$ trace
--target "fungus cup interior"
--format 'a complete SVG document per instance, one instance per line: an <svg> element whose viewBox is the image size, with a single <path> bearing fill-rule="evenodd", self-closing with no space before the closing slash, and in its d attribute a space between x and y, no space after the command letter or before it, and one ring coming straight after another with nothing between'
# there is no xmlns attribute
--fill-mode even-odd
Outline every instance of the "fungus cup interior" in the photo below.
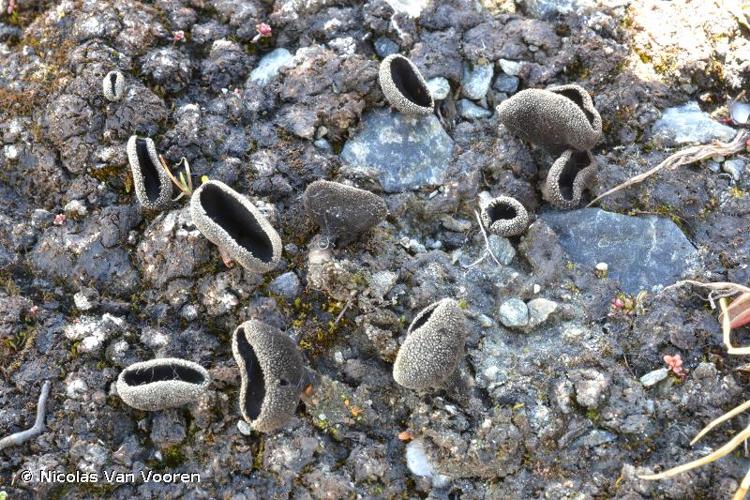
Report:
<svg viewBox="0 0 750 500"><path fill-rule="evenodd" d="M244 398L241 402L244 406L245 413L249 418L254 420L260 415L263 401L265 396L265 379L257 357L253 348L247 340L244 329L240 329L237 333L237 344L240 355L244 361L247 383Z"/></svg>
<svg viewBox="0 0 750 500"><path fill-rule="evenodd" d="M422 327L430 318L441 302L438 302L433 304L421 312L419 314L414 320L410 326L408 330L407 335L411 333Z"/></svg>
<svg viewBox="0 0 750 500"><path fill-rule="evenodd" d="M147 197L152 202L158 200L160 189L160 180L158 172L158 167L153 162L149 153L148 140L141 138L136 138L136 149L138 160L138 165L142 175ZM111 78L115 78L114 74Z"/></svg>
<svg viewBox="0 0 750 500"><path fill-rule="evenodd" d="M594 121L594 116L592 112L585 107L584 102L584 96L580 93L582 92L575 89L565 89L561 90L555 90L554 92L567 98L572 101L583 111L591 125Z"/></svg>
<svg viewBox="0 0 750 500"><path fill-rule="evenodd" d="M200 202L209 218L226 231L232 239L247 250L254 256L263 262L271 262L273 257L273 249L271 241L253 214L238 200L233 196L214 184L208 184L203 187L200 197Z"/></svg>
<svg viewBox="0 0 750 500"><path fill-rule="evenodd" d="M199 385L205 382L203 374L197 370L186 366L174 364L162 364L144 368L138 368L124 372L124 381L130 386L138 386L165 381L181 381Z"/></svg>
<svg viewBox="0 0 750 500"><path fill-rule="evenodd" d="M431 102L428 90L421 80L408 60L402 57L395 57L390 64L390 74L394 83L403 96L411 101L423 107L429 107Z"/></svg>
<svg viewBox="0 0 750 500"><path fill-rule="evenodd" d="M117 73L113 72L109 74L109 81L111 89L112 95L116 94L116 87Z"/></svg>
<svg viewBox="0 0 750 500"><path fill-rule="evenodd" d="M589 153L576 151L572 153L562 169L559 179L559 187L561 195L567 200L573 200L574 194L574 183L577 176L582 170L590 165Z"/></svg>
<svg viewBox="0 0 750 500"><path fill-rule="evenodd" d="M503 201L499 202L493 203L486 207L486 211L487 215L492 222L500 220L512 220L518 215L515 207L508 203Z"/></svg>

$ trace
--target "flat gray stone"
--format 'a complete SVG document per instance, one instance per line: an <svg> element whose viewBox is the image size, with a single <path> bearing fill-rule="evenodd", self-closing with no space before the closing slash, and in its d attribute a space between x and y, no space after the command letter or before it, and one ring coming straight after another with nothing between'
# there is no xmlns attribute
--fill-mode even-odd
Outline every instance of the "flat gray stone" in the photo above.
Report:
<svg viewBox="0 0 750 500"><path fill-rule="evenodd" d="M359 172L366 175L372 171L376 171L385 192L399 192L418 189L427 186L441 185L444 181L453 152L454 142L443 129L437 117L433 115L418 118L408 117L397 112L379 110L364 114L362 121L362 128L346 142L341 153L342 159L350 164L350 171Z"/></svg>
<svg viewBox="0 0 750 500"><path fill-rule="evenodd" d="M552 17L558 14L584 13L586 8L595 6L593 0L521 0L520 2L524 10L529 16L543 19Z"/></svg>
<svg viewBox="0 0 750 500"><path fill-rule="evenodd" d="M494 71L494 64L486 64L484 65L477 65L470 69L467 66L464 70L462 81L462 90L464 95L470 99L477 100L484 98L490 86Z"/></svg>
<svg viewBox="0 0 750 500"><path fill-rule="evenodd" d="M660 368L644 374L639 380L646 387L650 387L667 378L669 369L665 368Z"/></svg>
<svg viewBox="0 0 750 500"><path fill-rule="evenodd" d="M693 101L682 105L664 110L662 116L654 125L652 129L654 137L663 139L674 144L701 143L707 143L715 139L730 141L735 136L735 130L712 119L710 115L700 110L698 103Z"/></svg>
<svg viewBox="0 0 750 500"><path fill-rule="evenodd" d="M259 62L258 66L251 72L249 79L263 86L269 83L278 74L281 69L290 64L293 58L292 54L286 48L277 48L263 57Z"/></svg>
<svg viewBox="0 0 750 500"><path fill-rule="evenodd" d="M502 73L494 80L493 88L499 92L508 94L512 94L516 92L519 86L520 80L517 76L509 75Z"/></svg>
<svg viewBox="0 0 750 500"><path fill-rule="evenodd" d="M529 319L529 312L526 304L520 298L511 298L504 302L500 307L498 312L499 318L503 325L510 328L527 326Z"/></svg>
<svg viewBox="0 0 750 500"><path fill-rule="evenodd" d="M635 293L642 289L651 291L654 287L669 285L695 271L700 265L697 251L683 233L671 220L654 216L634 217L609 212L596 208L587 208L565 212L551 212L540 215L542 219L557 233L560 245L573 261L591 270L598 262L607 262L609 266L609 278L618 281L622 290L628 293Z"/></svg>
<svg viewBox="0 0 750 500"><path fill-rule="evenodd" d="M398 53L400 49L398 44L390 39L386 37L380 37L374 41L374 46L377 54L382 58L384 58L392 54Z"/></svg>
<svg viewBox="0 0 750 500"><path fill-rule="evenodd" d="M426 82L428 89L429 87L430 92L435 100L442 100L446 98L449 94L450 90L450 85L447 79L442 77L436 77L431 79Z"/></svg>
<svg viewBox="0 0 750 500"><path fill-rule="evenodd" d="M542 324L557 310L558 306L557 302L543 298L535 298L528 302L527 305L529 312L529 320L528 325L533 328Z"/></svg>
<svg viewBox="0 0 750 500"><path fill-rule="evenodd" d="M498 260L500 262L505 265L509 265L512 261L516 254L516 250L515 249L507 238L499 236L495 234L489 234L488 239L490 248L493 254Z"/></svg>
<svg viewBox="0 0 750 500"><path fill-rule="evenodd" d="M457 103L456 108L459 114L466 119L473 120L491 117L492 112L479 106L473 102L467 99L460 99Z"/></svg>

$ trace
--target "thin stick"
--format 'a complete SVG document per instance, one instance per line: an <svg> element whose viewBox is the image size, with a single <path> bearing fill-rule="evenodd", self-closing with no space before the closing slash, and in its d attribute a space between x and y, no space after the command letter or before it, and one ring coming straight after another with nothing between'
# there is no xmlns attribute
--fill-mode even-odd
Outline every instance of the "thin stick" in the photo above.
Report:
<svg viewBox="0 0 750 500"><path fill-rule="evenodd" d="M686 285L693 285L719 292L724 292L730 295L741 293L750 293L750 288L742 285L730 282L711 282L709 283L692 280L683 280L675 283L662 289L660 293L662 293L670 289L680 287Z"/></svg>
<svg viewBox="0 0 750 500"><path fill-rule="evenodd" d="M733 500L744 500L748 491L750 488L750 469L749 469L741 483L740 486L733 497Z"/></svg>
<svg viewBox="0 0 750 500"><path fill-rule="evenodd" d="M692 146L681 150L673 154L660 163L655 167L643 173L630 178L624 182L598 196L586 206L589 207L610 195L642 182L653 175L666 168L672 169L700 161L715 156L726 156L737 153L747 147L746 143L750 135L745 131L739 131L731 142L725 143L717 141L708 145L702 145Z"/></svg>
<svg viewBox="0 0 750 500"><path fill-rule="evenodd" d="M721 416L717 418L711 422L700 431L691 442L691 446L693 445L714 428L720 424L728 420L750 408L750 399Z"/></svg>
<svg viewBox="0 0 750 500"><path fill-rule="evenodd" d="M743 443L746 439L750 438L750 427L747 427L724 445L708 455L701 458L668 470L658 474L640 475L638 477L645 480L653 480L666 479L717 460L727 455Z"/></svg>
<svg viewBox="0 0 750 500"><path fill-rule="evenodd" d="M474 210L475 215L486 244L486 250L498 266L503 266L502 265L491 251L489 242L488 237L482 223L481 218L478 211Z"/></svg>
<svg viewBox="0 0 750 500"><path fill-rule="evenodd" d="M50 381L45 381L42 387L38 402L35 422L33 426L26 430L15 433L0 439L0 450L10 446L19 445L34 437L38 436L45 430L45 426L44 422L45 418L46 404L50 389Z"/></svg>

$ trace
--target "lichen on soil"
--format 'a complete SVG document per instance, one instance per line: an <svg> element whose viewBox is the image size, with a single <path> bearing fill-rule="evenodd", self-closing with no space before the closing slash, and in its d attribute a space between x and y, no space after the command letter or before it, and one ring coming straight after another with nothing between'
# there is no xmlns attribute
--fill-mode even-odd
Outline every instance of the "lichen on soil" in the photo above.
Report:
<svg viewBox="0 0 750 500"><path fill-rule="evenodd" d="M51 381L44 434L0 452L0 497L17 498L581 498L728 498L748 469L742 452L666 481L646 482L637 476L692 460L723 444L747 422L745 416L712 432L695 448L688 442L705 424L746 399L746 359L725 354L718 320L699 289L660 289L682 278L742 283L750 282L750 172L746 153L681 167L606 198L596 208L559 211L542 199L541 188L554 158L520 141L498 124L494 107L520 90L575 82L588 90L603 121L603 135L593 151L599 176L583 203L659 163L683 145L733 137L725 104L748 86L748 16L735 2L632 0L450 0L429 2L296 0L0 0L0 438L33 425L36 399L45 380ZM279 268L263 276L223 264L217 249L196 230L184 199L156 215L138 209L124 145L132 134L150 137L171 166L186 158L196 178L217 179L248 195L275 227L284 245ZM271 434L255 434L239 421L240 375L232 357L231 332L251 318L290 334L318 379L286 428ZM455 388L418 392L401 387L392 379L393 360L416 313L445 296L455 299L467 318L466 351ZM346 246L329 245L330 261L313 269L307 255L322 245L318 227L305 212L302 194L318 178L349 183L383 196L390 215ZM213 383L194 405L155 412L134 411L116 395L115 380L125 366L157 357L185 358L208 368ZM379 60L396 51L412 59L436 96L436 113L416 121L390 110L378 84ZM485 241L474 216L483 197L514 196L532 218L525 234L507 239L493 234ZM99 474L97 483L25 481L19 473L44 470ZM102 96L102 77L114 69L126 76L123 97L112 103ZM168 483L139 480L146 472L198 474L202 480ZM685 376L664 372L664 357L681 355ZM106 482L103 473L136 473L136 482ZM271 27L271 36L258 36L261 22Z"/></svg>

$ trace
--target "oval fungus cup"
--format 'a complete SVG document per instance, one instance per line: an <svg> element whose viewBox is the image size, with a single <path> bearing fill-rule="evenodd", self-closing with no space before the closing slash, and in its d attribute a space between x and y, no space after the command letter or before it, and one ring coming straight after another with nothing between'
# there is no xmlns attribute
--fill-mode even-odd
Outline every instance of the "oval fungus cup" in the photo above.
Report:
<svg viewBox="0 0 750 500"><path fill-rule="evenodd" d="M565 151L554 163L549 172L545 181L544 196L552 204L559 208L569 209L574 208L580 204L583 191L591 182L596 174L596 162L589 151L575 151L570 149Z"/></svg>
<svg viewBox="0 0 750 500"><path fill-rule="evenodd" d="M182 406L196 401L207 388L210 382L209 373L199 364L179 358L161 358L135 363L127 367L119 374L116 384L117 391L121 399L128 405L139 410L152 411Z"/></svg>
<svg viewBox="0 0 750 500"><path fill-rule="evenodd" d="M464 315L455 300L446 298L429 305L415 317L407 332L407 336L397 354L393 369L394 380L400 385L411 389L420 390L440 387L455 373L463 355L466 332Z"/></svg>
<svg viewBox="0 0 750 500"><path fill-rule="evenodd" d="M592 148L602 134L602 119L594 107L593 101L587 91L578 85L570 84L540 89L527 89L519 92L501 103L497 108L499 119L512 133L530 142L546 148L555 155L566 149L587 150Z"/></svg>
<svg viewBox="0 0 750 500"><path fill-rule="evenodd" d="M235 359L241 371L240 408L243 419L249 423L254 430L261 432L271 432L285 425L293 416L297 407L306 377L302 357L295 343L286 335L277 329L258 320L250 320L237 327L232 335L232 348Z"/></svg>
<svg viewBox="0 0 750 500"><path fill-rule="evenodd" d="M205 237L220 248L226 255L248 270L261 273L273 270L280 259L282 246L280 237L276 231L256 207L244 196L220 181L211 180L201 185L191 196L190 206L193 222Z"/></svg>
<svg viewBox="0 0 750 500"><path fill-rule="evenodd" d="M529 216L527 211L523 205L516 199L508 196L500 196L491 200L481 207L481 219L483 224L491 233L504 237L521 235L527 228L529 223Z"/></svg>
<svg viewBox="0 0 750 500"><path fill-rule="evenodd" d="M143 208L149 210L162 210L170 205L173 188L168 174L162 165L155 148L154 141L150 138L142 138L134 135L129 138L126 148L135 188L136 197Z"/></svg>
<svg viewBox="0 0 750 500"><path fill-rule="evenodd" d="M124 75L119 71L115 70L108 73L104 78L102 82L103 94L106 99L113 102L118 101L122 98L124 92L125 82Z"/></svg>
<svg viewBox="0 0 750 500"><path fill-rule="evenodd" d="M407 58L399 54L392 54L383 59L379 68L379 82L382 90L389 103L400 112L407 115L426 115L433 112L434 104L432 95L423 77L416 66Z"/></svg>
<svg viewBox="0 0 750 500"><path fill-rule="evenodd" d="M322 230L325 236L344 245L354 240L360 235L385 218L388 213L387 207L382 198L368 191L336 182L324 180L318 180L308 185L305 191L303 200L306 211Z"/></svg>

